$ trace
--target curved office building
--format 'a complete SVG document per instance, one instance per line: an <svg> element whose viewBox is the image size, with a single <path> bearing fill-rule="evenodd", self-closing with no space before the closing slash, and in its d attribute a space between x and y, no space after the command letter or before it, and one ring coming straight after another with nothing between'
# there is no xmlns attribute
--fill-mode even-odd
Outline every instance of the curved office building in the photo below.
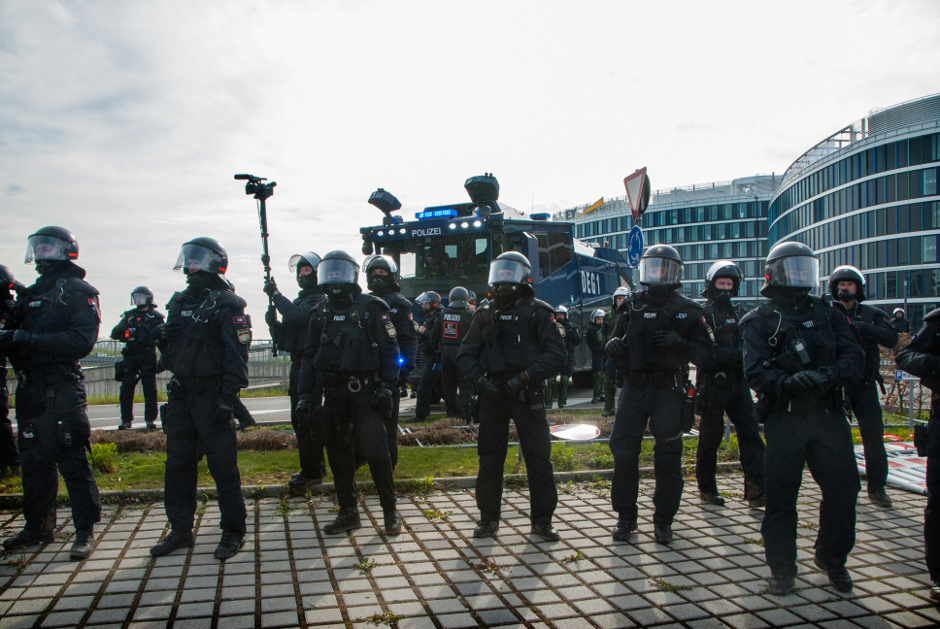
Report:
<svg viewBox="0 0 940 629"><path fill-rule="evenodd" d="M938 266L937 239L940 234L940 202L937 180L940 158L940 94L869 112L869 116L846 126L807 151L790 166L770 200L768 216L768 240L770 245L789 240L803 242L815 250L820 258L821 292L826 293L829 273L839 265L852 264L866 274L868 302L888 310L908 302L908 315L916 329L925 313L940 305L940 270Z"/></svg>

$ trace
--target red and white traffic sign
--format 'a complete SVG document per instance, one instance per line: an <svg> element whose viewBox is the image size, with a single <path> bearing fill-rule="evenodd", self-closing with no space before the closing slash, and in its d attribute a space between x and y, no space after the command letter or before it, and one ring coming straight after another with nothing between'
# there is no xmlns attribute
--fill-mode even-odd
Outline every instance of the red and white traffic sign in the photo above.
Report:
<svg viewBox="0 0 940 629"><path fill-rule="evenodd" d="M634 222L642 215L648 205L650 194L650 188L649 179L647 175L647 168L643 167L624 178L624 183Z"/></svg>

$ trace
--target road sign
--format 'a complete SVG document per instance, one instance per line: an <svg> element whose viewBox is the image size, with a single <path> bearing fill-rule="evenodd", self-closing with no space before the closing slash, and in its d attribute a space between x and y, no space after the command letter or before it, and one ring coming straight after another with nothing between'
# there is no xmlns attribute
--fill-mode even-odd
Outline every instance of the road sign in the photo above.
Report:
<svg viewBox="0 0 940 629"><path fill-rule="evenodd" d="M630 268L637 268L644 249L644 240L641 228L635 224L629 233L627 253L627 263Z"/></svg>
<svg viewBox="0 0 940 629"><path fill-rule="evenodd" d="M908 373L901 370L895 370L895 379L898 381L910 380L911 381L919 381L920 378Z"/></svg>
<svg viewBox="0 0 940 629"><path fill-rule="evenodd" d="M650 196L650 184L646 167L644 167L631 174L624 178L624 184L631 209L634 222L643 214L649 202Z"/></svg>

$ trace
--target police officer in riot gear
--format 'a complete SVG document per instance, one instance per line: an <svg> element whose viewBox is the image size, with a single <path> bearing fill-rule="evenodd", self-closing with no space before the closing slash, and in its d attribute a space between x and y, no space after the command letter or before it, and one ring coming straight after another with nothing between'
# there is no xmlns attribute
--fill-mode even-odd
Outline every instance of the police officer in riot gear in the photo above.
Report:
<svg viewBox="0 0 940 629"><path fill-rule="evenodd" d="M464 288L459 286L452 289L449 295L449 305L435 322L432 332L433 347L441 356L441 372L447 417L459 417L468 425L472 423L470 411L471 387L469 381L465 378L456 361L459 347L469 330L474 313L468 308L470 293Z"/></svg>
<svg viewBox="0 0 940 629"><path fill-rule="evenodd" d="M724 505L724 499L719 495L716 480L717 453L724 431L724 417L726 413L735 427L744 477L744 496L752 508L762 508L764 504L764 445L754 413L752 394L744 376L743 336L739 323L745 314L743 310L735 307L731 300L737 296L742 277L740 269L730 260L718 260L706 272L706 285L701 295L708 300L704 307L705 323L714 341L715 362L707 369L700 369L697 373L698 402L701 416L696 462L696 477L701 499L711 504Z"/></svg>
<svg viewBox="0 0 940 629"><path fill-rule="evenodd" d="M614 459L614 473L611 491L613 509L620 515L613 533L614 540L625 541L638 526L639 453L647 423L655 439L654 535L657 542L667 545L673 541L672 523L679 506L683 484L681 464L683 434L693 423L684 404L690 361L700 368L707 368L713 361L712 345L702 319L702 307L678 293L684 265L677 251L669 245L658 245L645 250L639 265L640 283L646 288L624 298L618 310L619 319L606 349L625 377L613 430L609 443ZM688 426L683 425L683 410Z"/></svg>
<svg viewBox="0 0 940 629"><path fill-rule="evenodd" d="M568 309L564 305L560 305L555 308L555 318L557 327L565 342L566 350L568 358L557 379L553 378L548 380L545 390L545 404L547 409L551 409L555 391L557 391L558 409L565 408L567 401L567 394L569 381L573 372L575 347L581 344L579 331L576 325L568 319Z"/></svg>
<svg viewBox="0 0 940 629"><path fill-rule="evenodd" d="M457 359L458 367L475 386L480 398L480 422L478 438L479 472L476 484L476 497L481 519L474 531L474 537L491 537L499 528L504 463L507 454L509 421L514 420L525 460L531 501L530 510L531 532L550 542L560 539L552 525L552 518L557 502L557 494L550 455L551 440L542 397L544 380L556 376L567 361L567 353L553 316L553 307L534 298L529 260L519 252L504 252L490 264L489 279L496 299L481 306L474 315L469 332L461 344Z"/></svg>
<svg viewBox="0 0 940 629"><path fill-rule="evenodd" d="M86 412L86 394L79 361L92 351L97 340L100 323L100 309L96 289L84 281L85 271L77 265L79 246L73 235L62 227L48 226L29 236L25 263L35 262L39 277L35 284L20 292L11 316L0 333L0 352L8 357L20 380L16 393L16 414L22 474L24 529L2 544L7 550L52 541L56 524L56 497L59 472L65 481L75 528L75 541L70 550L70 559L83 560L91 554L94 542L93 526L100 521L101 509L98 489L84 449L89 446L90 426Z"/></svg>
<svg viewBox="0 0 940 629"><path fill-rule="evenodd" d="M153 556L162 556L194 544L192 529L196 512L197 464L200 452L204 453L216 485L221 515L222 536L214 554L217 559L231 558L243 547L246 530L246 510L241 490L237 456L234 405L239 391L248 385L248 352L251 340L250 318L244 312L246 302L232 291L224 276L229 261L225 250L215 239L200 237L184 243L173 270L186 274L187 289L174 294L167 307L167 321L161 331L161 360L173 376L168 384L168 402L165 424L167 455L165 474L165 508L172 531L149 551Z"/></svg>
<svg viewBox="0 0 940 629"><path fill-rule="evenodd" d="M815 564L827 573L830 581L839 591L851 591L853 582L844 565L855 540L855 504L860 485L850 430L842 405L840 387L854 384L860 378L865 356L856 333L842 312L809 292L818 285L819 260L810 248L799 242L784 242L773 247L767 257L762 295L772 300L749 312L740 322L744 329L746 379L749 386L759 394L758 416L764 420L767 446L765 457L765 486L766 508L761 529L769 571L768 591L781 596L792 588L797 568L797 501L805 464L822 490Z"/></svg>
<svg viewBox="0 0 940 629"><path fill-rule="evenodd" d="M407 421L412 422L424 422L430 414L431 400L434 388L440 376L440 355L434 346L432 333L435 323L444 311L439 294L433 291L421 293L414 301L420 305L424 313L424 317L419 326L418 330L419 334L418 341L423 360L422 371L422 376L417 389L417 399L414 418Z"/></svg>
<svg viewBox="0 0 940 629"><path fill-rule="evenodd" d="M606 360L604 368L604 409L601 414L602 417L614 417L616 412L616 390L623 384L617 381L617 360ZM617 323L619 305L630 292L627 287L619 286L614 292L611 298L612 308L610 312L605 315L603 324L604 342L605 346L612 336Z"/></svg>
<svg viewBox="0 0 940 629"><path fill-rule="evenodd" d="M301 421L296 412L299 396L298 386L310 314L315 306L327 298L320 290L317 271L321 256L313 252L292 255L289 261L289 270L295 274L300 291L296 299L292 301L279 291L273 278L266 280L263 290L273 301L273 307L269 307L265 319L277 349L290 353L289 392L291 407L291 423L297 437L300 471L292 475L288 486L294 489L303 489L319 484L326 474L326 465L323 451L325 446L318 441L309 423ZM278 312L283 319L278 320Z"/></svg>
<svg viewBox="0 0 940 629"><path fill-rule="evenodd" d="M932 585L929 597L940 602L940 308L925 315L923 326L912 339L910 343L896 358L897 368L921 378L921 384L932 391L930 414L925 435L918 434L920 426L916 427L914 439L919 455L927 458L926 482L928 494L924 517L925 559Z"/></svg>
<svg viewBox="0 0 940 629"><path fill-rule="evenodd" d="M141 383L145 401L145 421L148 429L156 429L157 407L157 391L156 382L157 366L156 345L158 340L154 335L154 330L164 323L164 315L156 311L153 292L147 286L139 286L131 292L131 304L135 307L123 313L120 321L111 332L111 338L125 343L122 353L123 359L119 366L119 371L122 375L120 394L121 423L117 429L124 430L132 428L134 396L138 379Z"/></svg>
<svg viewBox="0 0 940 629"><path fill-rule="evenodd" d="M371 255L364 261L363 265L370 294L383 300L389 306L389 316L395 328L400 353L398 386L404 386L408 382L408 377L415 367L418 348L418 333L411 314L411 303L399 293L399 267L392 258L386 255ZM395 395L393 401L393 407L385 418L386 432L388 446L393 468L397 465L398 455L398 423L401 395Z"/></svg>
<svg viewBox="0 0 940 629"><path fill-rule="evenodd" d="M385 419L393 407L399 377L397 333L384 300L362 293L358 283L359 264L344 251L331 251L323 257L318 272L320 287L328 298L313 310L306 338L297 412L313 417L320 440L325 441L340 511L336 518L322 529L328 534L339 534L359 527L358 494L354 478L357 454L366 459L382 505L386 534L400 534L402 523L395 506L392 465L387 443ZM317 389L323 390L324 404L319 406Z"/></svg>
<svg viewBox="0 0 940 629"><path fill-rule="evenodd" d="M16 437L9 414L9 400L6 382L6 358L0 350L0 364L3 368L3 378L0 382L0 478L10 475L15 475L19 473L19 453L16 441ZM17 284L12 271L4 265L0 265L0 332L10 325L15 299L13 293Z"/></svg>
<svg viewBox="0 0 940 629"><path fill-rule="evenodd" d="M887 313L861 302L865 299L865 280L861 272L854 266L839 266L829 275L829 291L837 304L843 310L858 332L866 355L863 377L858 383L846 387L845 392L853 414L857 419L865 453L868 498L879 507L892 508L892 502L885 490L888 471L887 457L883 440L884 426L877 386L882 385L884 381L880 373L881 355L879 346L894 348L898 342L898 332L890 325Z"/></svg>
<svg viewBox="0 0 940 629"><path fill-rule="evenodd" d="M904 308L896 308L893 312L893 317L891 320L891 324L898 333L910 333L912 328L910 321L906 318Z"/></svg>
<svg viewBox="0 0 940 629"><path fill-rule="evenodd" d="M605 345L607 340L604 335L603 326L605 314L603 310L598 309L593 311L591 315L591 322L587 328L586 337L588 346L591 352L594 387L591 403L597 403L603 401L604 381L604 363L606 359Z"/></svg>

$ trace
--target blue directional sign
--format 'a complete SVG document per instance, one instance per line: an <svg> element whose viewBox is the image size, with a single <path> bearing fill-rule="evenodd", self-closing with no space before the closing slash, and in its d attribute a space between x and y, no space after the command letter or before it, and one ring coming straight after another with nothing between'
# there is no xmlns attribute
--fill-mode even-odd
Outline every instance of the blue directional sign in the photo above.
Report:
<svg viewBox="0 0 940 629"><path fill-rule="evenodd" d="M627 255L627 263L630 268L637 268L644 249L644 240L641 228L635 224L629 233Z"/></svg>

